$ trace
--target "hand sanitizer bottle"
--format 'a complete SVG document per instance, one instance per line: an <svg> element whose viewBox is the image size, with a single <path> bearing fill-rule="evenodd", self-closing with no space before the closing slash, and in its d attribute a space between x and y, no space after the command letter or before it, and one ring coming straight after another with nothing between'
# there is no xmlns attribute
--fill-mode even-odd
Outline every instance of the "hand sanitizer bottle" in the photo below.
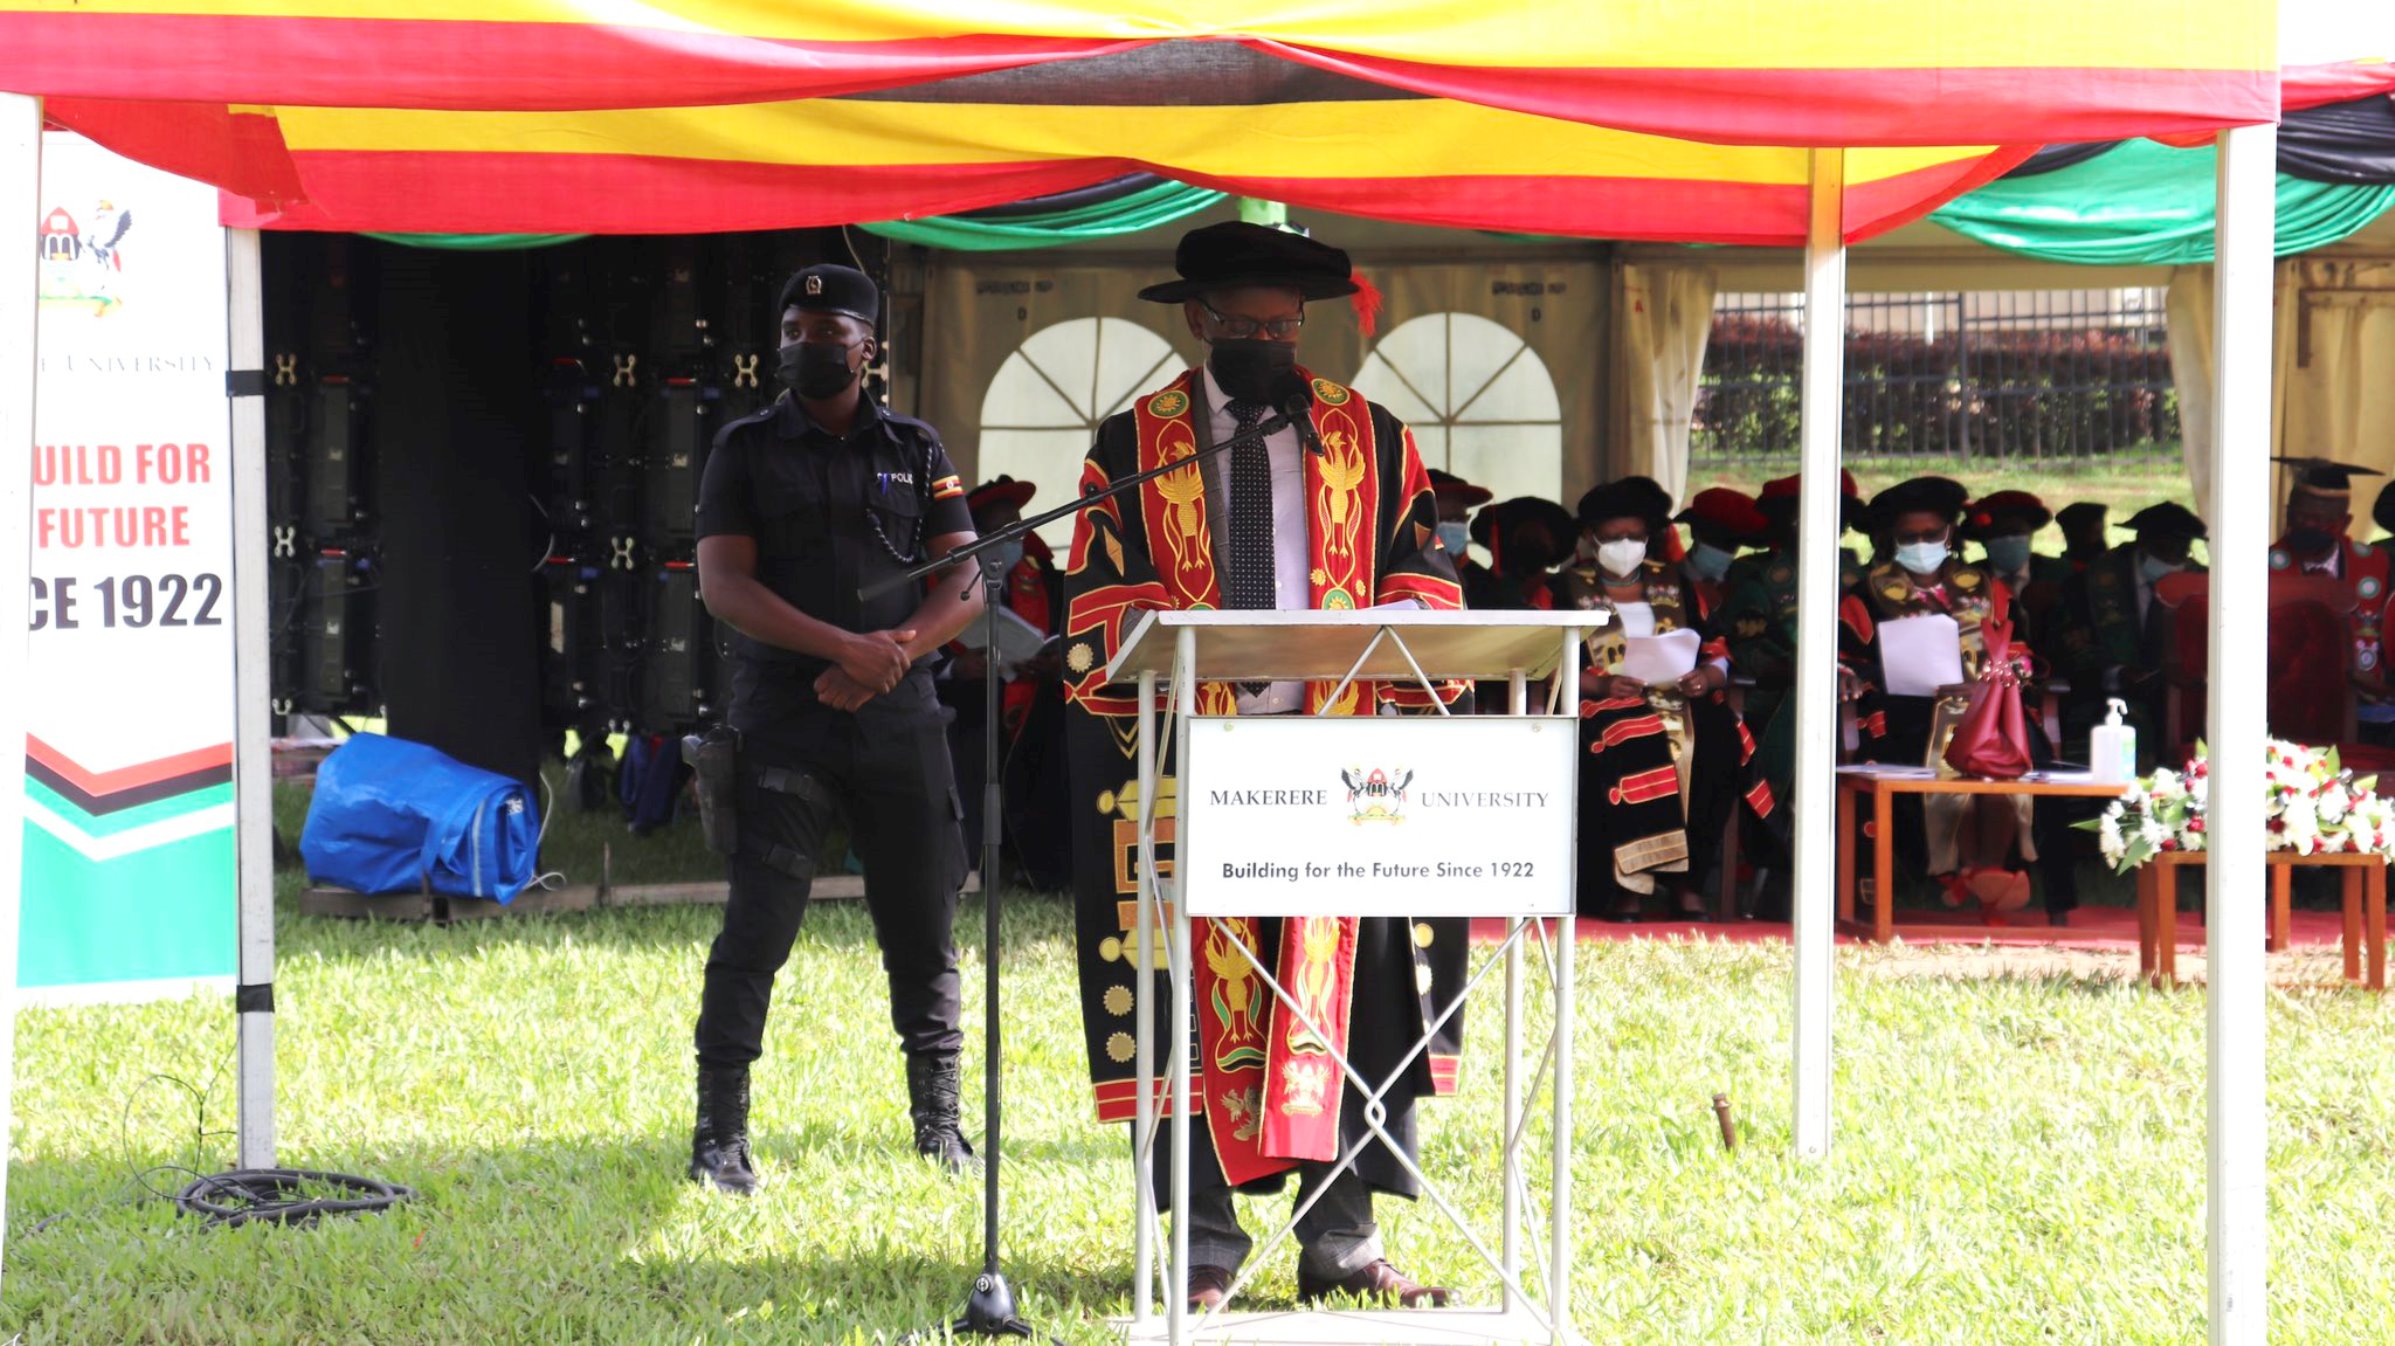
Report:
<svg viewBox="0 0 2395 1346"><path fill-rule="evenodd" d="M2092 729L2090 752L2091 777L2096 783L2127 784L2136 774L2136 738L2134 726L2123 722L2127 707L2120 698L2110 698L2106 720Z"/></svg>

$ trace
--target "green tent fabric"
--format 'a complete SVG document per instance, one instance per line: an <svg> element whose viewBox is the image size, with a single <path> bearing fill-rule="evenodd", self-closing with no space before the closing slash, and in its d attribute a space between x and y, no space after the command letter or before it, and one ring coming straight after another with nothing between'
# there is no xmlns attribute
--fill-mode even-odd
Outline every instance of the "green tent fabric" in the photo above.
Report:
<svg viewBox="0 0 2395 1346"><path fill-rule="evenodd" d="M1941 207L1930 218L1954 231L1989 246L2047 260L2096 265L2168 265L2202 263L2213 260L2216 149L2174 149L2146 140L2132 140L2078 164L2029 177L2000 179ZM2277 254L2284 256L2327 245L2353 234L2395 205L2395 185L2330 185L2281 175L2277 179Z"/></svg>
<svg viewBox="0 0 2395 1346"><path fill-rule="evenodd" d="M1146 189L1096 204L1041 214L1015 215L985 220L954 216L864 224L862 229L898 241L963 251L1017 250L1126 235L1161 226L1204 210L1223 199L1223 193L1166 180Z"/></svg>
<svg viewBox="0 0 2395 1346"><path fill-rule="evenodd" d="M403 246L463 251L519 250L552 246L573 242L589 236L582 234L421 234L368 232L365 237Z"/></svg>

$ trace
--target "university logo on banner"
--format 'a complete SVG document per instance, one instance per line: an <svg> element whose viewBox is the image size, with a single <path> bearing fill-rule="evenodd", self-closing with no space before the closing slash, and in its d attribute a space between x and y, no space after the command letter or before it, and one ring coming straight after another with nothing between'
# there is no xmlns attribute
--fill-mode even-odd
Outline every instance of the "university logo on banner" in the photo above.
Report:
<svg viewBox="0 0 2395 1346"><path fill-rule="evenodd" d="M46 135L37 240L39 313L24 794L25 829L18 982L33 998L129 998L230 981L237 963L232 764L231 472L225 243L214 189L125 160L73 135Z"/></svg>

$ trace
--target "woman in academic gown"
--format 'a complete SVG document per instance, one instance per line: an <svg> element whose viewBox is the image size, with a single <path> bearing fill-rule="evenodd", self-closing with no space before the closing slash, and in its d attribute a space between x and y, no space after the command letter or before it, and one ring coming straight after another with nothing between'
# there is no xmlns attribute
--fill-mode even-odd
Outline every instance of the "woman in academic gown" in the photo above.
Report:
<svg viewBox="0 0 2395 1346"><path fill-rule="evenodd" d="M1583 913L1636 921L1644 897L1667 889L1674 917L1705 919L1697 888L1740 796L1753 744L1723 695L1730 672L1726 650L1718 639L1696 649L1692 666L1668 680L1647 683L1625 672L1629 638L1699 630L1676 567L1650 556L1669 528L1670 499L1659 486L1640 476L1594 488L1580 500L1578 513L1587 565L1566 571L1559 586L1569 604L1610 614L1606 628L1591 638L1579 681L1582 738L1578 900Z"/></svg>

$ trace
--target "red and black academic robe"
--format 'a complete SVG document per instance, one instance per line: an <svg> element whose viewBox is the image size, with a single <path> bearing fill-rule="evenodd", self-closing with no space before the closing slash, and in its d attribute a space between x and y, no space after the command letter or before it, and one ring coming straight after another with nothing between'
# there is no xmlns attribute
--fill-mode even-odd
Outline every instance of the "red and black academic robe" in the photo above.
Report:
<svg viewBox="0 0 2395 1346"><path fill-rule="evenodd" d="M1332 1160L1366 1134L1362 1099L1226 941L1231 930L1270 959L1283 986L1321 988L1320 1015L1366 1077L1385 1079L1463 986L1466 929L1459 919L1291 919L1201 922L1194 933L1195 1048L1191 1095L1203 1109L1212 1146L1192 1163L1215 1165L1233 1186L1275 1182L1299 1161ZM1071 805L1076 832L1076 909L1085 1034L1100 1119L1131 1120L1136 1106L1133 999L1137 843L1136 686L1104 684L1104 667L1143 611L1221 607L1218 543L1207 473L1195 465L1081 511L1066 569L1064 657L1070 705ZM1329 380L1313 379L1313 423L1326 452L1304 456L1310 595L1315 609L1358 609L1409 598L1442 610L1461 606L1452 559L1436 541L1435 499L1409 432L1392 414ZM1084 469L1081 492L1196 453L1210 441L1203 380L1193 370L1102 424ZM1455 1087L1462 1016L1456 1014L1387 1094L1389 1132L1413 1152L1414 1100ZM1378 700L1428 710L1430 695L1418 686L1354 684L1329 708L1332 713L1374 713ZM1417 1186L1384 1146L1372 1145L1358 1158L1358 1174L1376 1189L1412 1196ZM1162 744L1159 870L1170 874L1174 790L1169 744ZM1236 714L1236 688L1214 683L1198 688L1199 714ZM1158 1020L1160 1116L1168 1045L1192 1039ZM1323 710L1335 684L1307 686L1306 711ZM1155 976L1150 1001L1162 1014L1170 986ZM1215 488L1227 491L1228 459L1219 458ZM1439 689L1452 702L1461 686Z"/></svg>
<svg viewBox="0 0 2395 1346"><path fill-rule="evenodd" d="M1643 694L1602 700L1580 696L1581 735L1578 906L1586 914L1603 914L1632 895L1652 892L1657 874L1674 873L1695 884L1741 799L1761 818L1774 813L1773 788L1750 769L1757 745L1721 691L1690 699L1675 687L1651 687ZM1651 607L1656 634L1698 626L1674 566L1651 560L1645 563L1644 601ZM1590 638L1588 656L1592 668L1618 673L1626 638L1617 621ZM1565 586L1575 607L1612 610L1595 575L1567 573ZM1726 642L1714 636L1700 649L1699 664L1729 660Z"/></svg>

